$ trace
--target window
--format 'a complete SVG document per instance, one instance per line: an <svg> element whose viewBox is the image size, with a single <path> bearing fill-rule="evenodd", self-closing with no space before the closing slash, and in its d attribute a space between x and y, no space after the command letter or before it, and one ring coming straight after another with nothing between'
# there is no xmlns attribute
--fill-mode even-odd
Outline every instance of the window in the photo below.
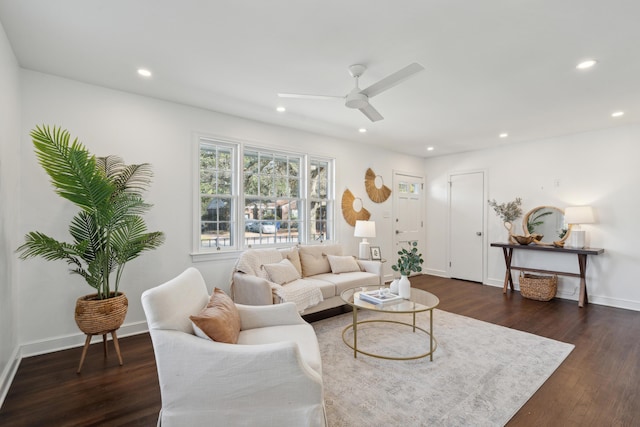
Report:
<svg viewBox="0 0 640 427"><path fill-rule="evenodd" d="M247 245L284 243L284 242L299 242L298 225L300 209L302 202L300 190L302 155L290 155L247 149L243 156L244 196L244 217L245 221L244 240Z"/></svg>
<svg viewBox="0 0 640 427"><path fill-rule="evenodd" d="M199 214L198 250L204 252L215 250L234 250L263 245L304 242L312 240L329 240L333 238L333 160L308 156L304 154L270 150L209 139L201 137L199 141Z"/></svg>
<svg viewBox="0 0 640 427"><path fill-rule="evenodd" d="M311 159L309 171L309 235L312 240L330 240L334 237L330 234L333 227L332 212L333 214L333 204L330 195L333 193L331 188L332 178L332 173L329 160Z"/></svg>
<svg viewBox="0 0 640 427"><path fill-rule="evenodd" d="M236 147L220 143L202 142L200 146L200 176L199 180L200 230L200 248L210 248L231 247L235 246L235 235L234 230L236 222L235 215L235 207L237 203L237 198L234 194L235 185L234 178L236 173L235 168Z"/></svg>

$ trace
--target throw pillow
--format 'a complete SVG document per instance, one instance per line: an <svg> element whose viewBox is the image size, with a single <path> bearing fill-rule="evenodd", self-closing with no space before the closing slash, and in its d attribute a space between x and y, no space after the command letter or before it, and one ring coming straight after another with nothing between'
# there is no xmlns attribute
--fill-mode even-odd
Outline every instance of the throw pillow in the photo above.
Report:
<svg viewBox="0 0 640 427"><path fill-rule="evenodd" d="M341 273L360 271L359 265L353 256L345 256L327 255L331 268L332 273L336 274Z"/></svg>
<svg viewBox="0 0 640 427"><path fill-rule="evenodd" d="M221 289L215 288L207 305L198 315L190 316L191 321L210 338L215 341L232 344L236 344L237 342L241 327L240 317L234 302Z"/></svg>
<svg viewBox="0 0 640 427"><path fill-rule="evenodd" d="M292 248L282 249L279 250L281 254L283 259L286 258L291 262L302 276L302 268L298 248L293 246Z"/></svg>
<svg viewBox="0 0 640 427"><path fill-rule="evenodd" d="M302 273L303 277L307 277L331 272L331 268L326 255L341 255L341 245L304 245L299 248L299 252L302 268Z"/></svg>
<svg viewBox="0 0 640 427"><path fill-rule="evenodd" d="M278 284L282 285L286 284L302 277L290 260L286 258L277 263L265 264L264 263L263 267L267 272L271 281Z"/></svg>

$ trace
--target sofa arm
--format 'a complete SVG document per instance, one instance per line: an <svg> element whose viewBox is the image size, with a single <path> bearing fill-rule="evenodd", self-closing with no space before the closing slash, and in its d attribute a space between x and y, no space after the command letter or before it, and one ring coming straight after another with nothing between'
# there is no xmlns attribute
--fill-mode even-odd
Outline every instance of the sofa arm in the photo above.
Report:
<svg viewBox="0 0 640 427"><path fill-rule="evenodd" d="M241 304L252 305L269 305L273 304L273 296L271 282L265 279L245 273L235 272L232 279L232 295L234 302Z"/></svg>
<svg viewBox="0 0 640 427"><path fill-rule="evenodd" d="M291 302L286 302L281 304L276 304L268 306L257 306L236 304L240 317L242 328L244 330L274 326L284 325L307 324L298 312L295 304Z"/></svg>
<svg viewBox="0 0 640 427"><path fill-rule="evenodd" d="M378 286L384 282L383 277L383 271L382 262L378 261L370 260L357 260L358 263L361 269L364 271L375 274L379 277L379 281Z"/></svg>

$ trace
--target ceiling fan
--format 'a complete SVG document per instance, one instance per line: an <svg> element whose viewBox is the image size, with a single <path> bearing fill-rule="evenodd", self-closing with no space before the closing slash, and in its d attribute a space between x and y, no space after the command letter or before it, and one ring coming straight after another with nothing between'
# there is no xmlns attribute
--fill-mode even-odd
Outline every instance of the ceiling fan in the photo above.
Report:
<svg viewBox="0 0 640 427"><path fill-rule="evenodd" d="M417 63L412 63L364 89L360 89L358 85L358 80L367 68L363 65L357 64L349 66L349 73L355 80L355 87L345 96L314 95L308 94L278 93L278 97L285 98L311 99L326 100L345 99L345 104L348 108L359 109L370 121L375 122L383 119L383 117L369 102L369 98L377 95L393 87L421 71L425 68Z"/></svg>

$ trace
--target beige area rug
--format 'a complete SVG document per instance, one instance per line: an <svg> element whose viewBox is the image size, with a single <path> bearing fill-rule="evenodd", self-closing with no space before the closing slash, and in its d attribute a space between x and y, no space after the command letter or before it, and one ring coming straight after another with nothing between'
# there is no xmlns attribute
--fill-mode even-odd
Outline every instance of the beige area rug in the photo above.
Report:
<svg viewBox="0 0 640 427"><path fill-rule="evenodd" d="M505 425L556 369L573 349L572 345L442 311L434 310L434 332L438 345L431 363L428 358L406 361L383 360L359 354L354 360L353 351L342 342L342 329L353 321L350 313L313 323L319 340L322 356L326 408L330 427L383 426L498 426ZM358 327L358 347L366 351L398 357L428 352L428 336L420 331L414 334L409 326L384 323L368 323ZM382 318L411 322L410 314L392 315L360 311L359 320ZM417 318L418 325L428 330L429 313L420 313ZM352 332L348 331L347 336L352 341Z"/></svg>

